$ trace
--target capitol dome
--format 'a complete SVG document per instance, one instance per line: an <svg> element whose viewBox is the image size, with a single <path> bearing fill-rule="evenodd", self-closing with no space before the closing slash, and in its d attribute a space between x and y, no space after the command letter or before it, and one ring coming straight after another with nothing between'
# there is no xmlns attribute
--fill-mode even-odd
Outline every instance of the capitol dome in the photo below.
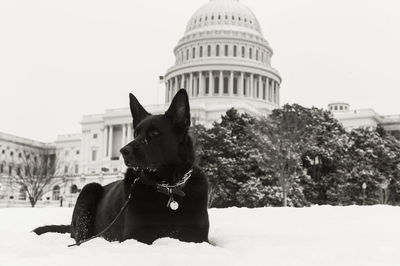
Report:
<svg viewBox="0 0 400 266"><path fill-rule="evenodd" d="M213 121L218 120L223 113L233 106L240 111L247 112L254 115L266 115L279 106L279 93L281 78L278 72L271 65L272 49L263 35L260 24L252 11L238 0L211 0L196 11L188 21L184 35L178 42L174 49L175 59L175 65L168 69L164 79L166 87L165 99L166 103L170 102L177 91L181 88L187 89L191 103L191 112L195 122L209 124Z"/></svg>

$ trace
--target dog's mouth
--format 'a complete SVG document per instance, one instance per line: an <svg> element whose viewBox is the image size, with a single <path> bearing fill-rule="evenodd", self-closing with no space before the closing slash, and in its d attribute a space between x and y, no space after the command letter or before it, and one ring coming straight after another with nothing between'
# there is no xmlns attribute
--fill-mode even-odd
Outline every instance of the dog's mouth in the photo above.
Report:
<svg viewBox="0 0 400 266"><path fill-rule="evenodd" d="M125 165L129 168L133 169L135 171L139 171L144 172L153 173L157 172L157 168L148 166L142 166L134 165L130 163L128 163Z"/></svg>

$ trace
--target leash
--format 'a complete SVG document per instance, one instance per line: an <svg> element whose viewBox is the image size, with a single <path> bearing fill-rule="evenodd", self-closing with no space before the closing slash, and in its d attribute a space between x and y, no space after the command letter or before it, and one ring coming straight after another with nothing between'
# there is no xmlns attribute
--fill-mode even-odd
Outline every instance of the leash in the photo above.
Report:
<svg viewBox="0 0 400 266"><path fill-rule="evenodd" d="M140 178L136 178L133 182L131 186L130 192L124 204L119 212L111 223L99 233L87 239L81 240L74 244L68 245L68 247L78 246L82 244L100 236L108 230L117 220L126 208L129 202L132 197L133 191L134 186L139 179Z"/></svg>

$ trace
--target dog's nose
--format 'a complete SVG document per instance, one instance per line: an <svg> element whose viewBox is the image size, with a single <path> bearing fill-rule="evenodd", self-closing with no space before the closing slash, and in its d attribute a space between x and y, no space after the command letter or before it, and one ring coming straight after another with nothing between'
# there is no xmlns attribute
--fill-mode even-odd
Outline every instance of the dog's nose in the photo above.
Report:
<svg viewBox="0 0 400 266"><path fill-rule="evenodd" d="M128 145L127 145L121 149L120 152L125 158L130 156L132 152L132 150L130 146Z"/></svg>

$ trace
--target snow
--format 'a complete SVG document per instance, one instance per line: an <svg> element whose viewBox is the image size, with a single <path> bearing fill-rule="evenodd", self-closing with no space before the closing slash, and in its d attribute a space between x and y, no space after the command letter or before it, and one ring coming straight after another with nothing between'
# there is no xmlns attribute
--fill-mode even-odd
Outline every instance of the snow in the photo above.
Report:
<svg viewBox="0 0 400 266"><path fill-rule="evenodd" d="M323 266L330 265L339 266L344 265L359 266L378 265L400 265L400 207L376 206L363 207L357 206L341 207L321 206L307 208L261 208L253 209L241 208L213 209L209 210L211 226L209 236L211 244L203 243L199 244L182 242L167 238L157 240L151 245L142 244L134 240L129 240L122 243L114 242L110 243L100 238L88 242L78 247L66 247L74 241L67 235L53 233L38 236L30 231L38 226L48 224L68 224L73 210L66 208L42 208L28 209L20 208L0 209L0 264L8 266L17 265L69 265L127 265L131 266L136 265L255 265L288 266L292 265Z"/></svg>

